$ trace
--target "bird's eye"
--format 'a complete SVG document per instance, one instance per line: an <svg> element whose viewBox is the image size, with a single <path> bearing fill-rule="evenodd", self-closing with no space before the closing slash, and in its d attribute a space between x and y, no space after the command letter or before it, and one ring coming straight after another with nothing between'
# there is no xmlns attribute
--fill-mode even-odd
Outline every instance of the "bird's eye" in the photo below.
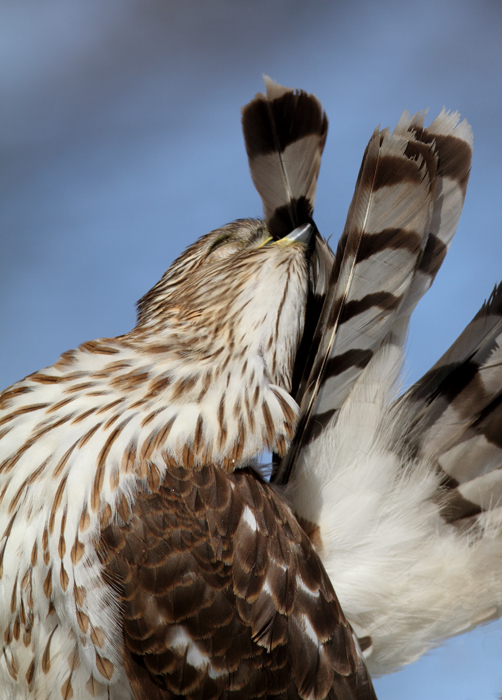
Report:
<svg viewBox="0 0 502 700"><path fill-rule="evenodd" d="M216 237L214 241L211 244L208 251L208 254L212 252L226 242L232 237L229 233L225 233Z"/></svg>
<svg viewBox="0 0 502 700"><path fill-rule="evenodd" d="M261 228L247 230L245 226L235 230L223 231L215 236L208 246L206 256L206 260L212 262L228 258L234 255L247 250L252 251L265 245L274 240L268 233Z"/></svg>
<svg viewBox="0 0 502 700"><path fill-rule="evenodd" d="M242 250L245 246L245 242L236 238L232 233L222 233L215 238L209 246L206 259L212 262L228 258Z"/></svg>

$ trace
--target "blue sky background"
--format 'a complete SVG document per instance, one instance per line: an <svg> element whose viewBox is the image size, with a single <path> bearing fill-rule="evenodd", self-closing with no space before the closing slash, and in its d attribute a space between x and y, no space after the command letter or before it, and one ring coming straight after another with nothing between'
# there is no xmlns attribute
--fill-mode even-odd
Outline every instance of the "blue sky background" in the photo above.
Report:
<svg viewBox="0 0 502 700"><path fill-rule="evenodd" d="M262 86L262 72L284 84L317 93L329 115L330 127L317 196L316 219L322 234L339 238L365 145L376 125L394 125L404 108L413 112L429 107L432 120L443 106L459 110L473 126L475 138L473 169L464 212L453 246L434 285L414 314L409 341L408 379L414 381L440 356L472 317L502 274L501 196L502 10L501 0L350 0L105 0L0 0L0 181L0 386L5 386L39 368L53 363L60 353L88 339L124 333L134 325L136 300L155 283L176 255L200 235L237 217L261 215L261 204L249 177L240 126L240 109ZM492 700L502 694L502 624L496 623L454 640L402 672L375 682L380 700Z"/></svg>

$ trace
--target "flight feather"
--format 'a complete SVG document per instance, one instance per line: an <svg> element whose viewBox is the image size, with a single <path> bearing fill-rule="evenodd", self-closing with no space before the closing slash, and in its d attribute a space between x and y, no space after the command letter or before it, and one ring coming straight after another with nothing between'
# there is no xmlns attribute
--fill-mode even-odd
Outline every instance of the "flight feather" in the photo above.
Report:
<svg viewBox="0 0 502 700"><path fill-rule="evenodd" d="M266 94L259 93L242 111L242 126L252 179L263 203L265 221L270 234L275 238L283 237L299 226L312 220L317 182L328 126L328 121L317 98L300 90L296 91L282 86L265 77Z"/></svg>

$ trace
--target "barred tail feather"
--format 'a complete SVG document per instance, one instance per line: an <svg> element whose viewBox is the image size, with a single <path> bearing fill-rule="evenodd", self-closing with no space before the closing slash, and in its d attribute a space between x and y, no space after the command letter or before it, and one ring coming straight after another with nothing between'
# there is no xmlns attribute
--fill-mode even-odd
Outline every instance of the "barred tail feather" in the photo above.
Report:
<svg viewBox="0 0 502 700"><path fill-rule="evenodd" d="M265 77L266 95L259 93L242 111L242 125L252 178L256 188L262 199L266 224L271 235L275 238L281 238L303 223L311 222L322 153L327 135L328 121L317 98L302 91L297 91L284 87Z"/></svg>
<svg viewBox="0 0 502 700"><path fill-rule="evenodd" d="M451 476L445 484L444 474L427 454L426 432L424 436L424 454L399 449L403 434L414 429L392 408L403 358L403 350L392 344L383 344L362 373L338 414L338 420L325 430L321 438L305 448L303 469L295 473L286 491L317 547L347 618L364 644L367 667L372 675L387 673L413 661L449 637L465 632L502 614L502 518L500 469L483 472L494 459L494 452L488 454L485 434L457 442L459 467L463 466L461 447L477 451L474 460L467 456L471 469L477 464L480 470L477 477L471 470L469 480L450 490L455 482ZM469 517L462 517L452 509L466 503L467 488L472 504L483 496L485 509ZM479 387L479 375L470 393Z"/></svg>
<svg viewBox="0 0 502 700"><path fill-rule="evenodd" d="M367 324L357 324L357 314L351 314L344 329L343 306L365 298L362 294L350 296L357 284L367 294L365 285L380 273L382 250L370 247L372 231L364 234L355 253L346 229L336 256L332 280L352 279L341 302L337 287L325 305L337 313L332 353L327 354L326 366L339 355L342 338L355 359L357 350L370 350L367 363L356 361L346 385L332 382L332 390L323 395L329 385L321 379L311 420L323 423L323 415L331 411L328 423L318 438L310 439L306 430L300 434L286 491L295 511L316 545L347 616L364 646L370 673L387 673L411 662L441 641L502 615L502 342L502 285L497 288L470 325L436 366L402 398L396 401L403 358L403 346L409 317L420 296L429 288L446 253L460 216L470 167L472 136L466 122L458 123L458 115L442 114L425 130L420 115L404 115L393 134L409 139L402 156L417 155L430 179L429 217L424 227L421 245L414 248L405 286L394 309L382 310L382 326L375 322L374 346L364 344ZM324 309L318 329L320 348L333 321ZM305 385L306 397L319 370L318 359ZM356 191L349 220L364 198ZM374 262L358 275L359 260ZM367 246L372 255L356 256ZM393 213L402 211L394 200L391 206ZM389 292L386 278L379 290ZM389 248L400 245L390 237ZM388 229L400 229L389 221Z"/></svg>
<svg viewBox="0 0 502 700"><path fill-rule="evenodd" d="M458 113L449 114L444 109L428 128L423 125L425 113L403 113L393 133L375 132L366 150L344 232L338 246L329 293L311 346L317 353L315 361L307 365L297 397L302 406L302 415L294 446L282 464L282 482L287 482L300 457L302 446L316 438L331 419L336 421L336 414L361 372L382 342L404 346L411 312L430 286L442 263L456 229L463 206L472 157L472 131L465 120L460 123ZM402 254L396 266L397 253Z"/></svg>
<svg viewBox="0 0 502 700"><path fill-rule="evenodd" d="M397 402L395 410L398 417L396 434L401 433L401 425L407 425L405 449L417 458L427 458L433 461L447 491L442 516L450 522L472 524L473 518L500 505L502 497L502 285L499 285L471 322L451 347L429 372Z"/></svg>
<svg viewBox="0 0 502 700"><path fill-rule="evenodd" d="M444 108L429 127L423 128L423 116L416 115L410 118L406 111L402 116L396 130L414 130L418 141L425 144L434 144L438 157L435 194L429 230L425 247L420 262L415 271L407 297L400 309L392 330L391 342L401 345L405 342L410 316L420 299L430 287L446 255L456 230L462 210L471 167L473 138L471 128L465 119L459 123L460 117L459 112L448 113Z"/></svg>
<svg viewBox="0 0 502 700"><path fill-rule="evenodd" d="M302 224L313 223L315 196L322 154L327 136L328 120L318 99L314 95L284 87L265 77L266 94L258 93L254 99L242 109L242 123L251 176L262 201L267 228L273 238L283 237ZM293 376L293 394L295 394L303 372L312 365L311 341L331 279L334 256L329 246L316 229L312 248L310 289L307 307L304 336L298 351Z"/></svg>
<svg viewBox="0 0 502 700"><path fill-rule="evenodd" d="M286 483L301 459L301 452L305 445L316 439L329 421L333 419L347 397L354 383L390 331L400 308L405 301L416 269L426 246L435 193L437 165L437 156L434 144L425 144L417 140L414 131L404 129L402 120L394 133L375 131L366 149L344 231L338 246L328 291L312 345L317 353L311 369L304 375L297 397L301 404L301 417L294 444L281 466L279 481ZM413 117L408 128L416 128L418 117Z"/></svg>

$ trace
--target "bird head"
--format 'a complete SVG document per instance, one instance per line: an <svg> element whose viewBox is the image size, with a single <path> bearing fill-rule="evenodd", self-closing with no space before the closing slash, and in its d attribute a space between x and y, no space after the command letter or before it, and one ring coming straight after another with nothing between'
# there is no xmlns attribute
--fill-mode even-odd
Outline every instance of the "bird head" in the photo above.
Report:
<svg viewBox="0 0 502 700"><path fill-rule="evenodd" d="M313 228L308 224L297 229L288 236L274 240L261 220L241 219L215 230L203 236L186 250L171 266L156 285L139 302L137 332L156 343L163 337L176 338L177 352L182 353L185 363L194 362L264 362L269 381L290 390L293 361L303 329L309 277L309 244Z"/></svg>

